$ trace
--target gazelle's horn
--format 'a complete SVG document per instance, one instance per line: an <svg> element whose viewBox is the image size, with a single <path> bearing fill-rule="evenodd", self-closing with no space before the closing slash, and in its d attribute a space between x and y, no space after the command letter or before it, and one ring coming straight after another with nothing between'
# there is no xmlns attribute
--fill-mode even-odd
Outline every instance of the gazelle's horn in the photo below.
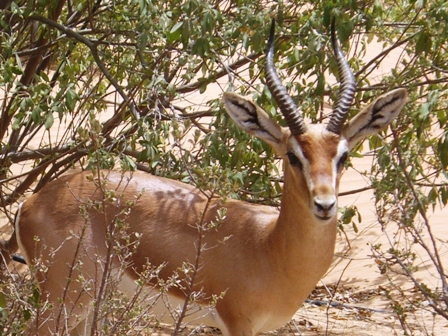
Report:
<svg viewBox="0 0 448 336"><path fill-rule="evenodd" d="M338 72L341 84L337 103L331 116L327 128L327 130L337 134L340 134L342 126L347 118L349 110L355 94L356 87L354 74L348 64L348 63L343 54L336 37L335 26L335 19L333 18L331 25L331 38L333 49L335 54L338 67Z"/></svg>
<svg viewBox="0 0 448 336"><path fill-rule="evenodd" d="M266 83L268 87L286 120L288 127L293 135L298 135L306 132L306 126L293 100L287 92L280 79L275 69L273 59L274 49L275 22L273 18L271 26L270 34L267 47L265 73Z"/></svg>

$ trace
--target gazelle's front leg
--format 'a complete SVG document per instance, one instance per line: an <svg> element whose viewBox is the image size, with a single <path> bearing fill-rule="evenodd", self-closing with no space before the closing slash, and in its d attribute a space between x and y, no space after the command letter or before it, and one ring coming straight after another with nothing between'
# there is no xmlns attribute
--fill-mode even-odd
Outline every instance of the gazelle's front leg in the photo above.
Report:
<svg viewBox="0 0 448 336"><path fill-rule="evenodd" d="M235 316L231 314L227 315L221 310L220 324L219 328L223 336L254 336L258 334L258 333L254 331L254 321L249 317L243 314L239 314ZM235 311L234 309L230 309L227 311Z"/></svg>
<svg viewBox="0 0 448 336"><path fill-rule="evenodd" d="M252 331L252 327L246 326L241 325L241 323L238 323L238 325L228 328L228 332L226 333L223 332L223 335L226 336L255 336L256 334Z"/></svg>

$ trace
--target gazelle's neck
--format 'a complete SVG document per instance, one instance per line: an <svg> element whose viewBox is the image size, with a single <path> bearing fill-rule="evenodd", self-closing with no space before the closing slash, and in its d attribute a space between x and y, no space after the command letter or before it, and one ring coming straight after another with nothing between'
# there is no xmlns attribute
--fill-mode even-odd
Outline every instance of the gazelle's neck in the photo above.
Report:
<svg viewBox="0 0 448 336"><path fill-rule="evenodd" d="M334 248L336 236L337 222L336 217L325 223L318 219L312 212L310 208L310 197L304 180L300 181L294 180L294 176L287 167L285 171L285 179L280 214L275 228L272 237L273 248L277 248L283 258L291 258L287 261L289 264L289 269L294 277L301 278L301 282L305 280L313 286L327 270L330 265L333 258Z"/></svg>

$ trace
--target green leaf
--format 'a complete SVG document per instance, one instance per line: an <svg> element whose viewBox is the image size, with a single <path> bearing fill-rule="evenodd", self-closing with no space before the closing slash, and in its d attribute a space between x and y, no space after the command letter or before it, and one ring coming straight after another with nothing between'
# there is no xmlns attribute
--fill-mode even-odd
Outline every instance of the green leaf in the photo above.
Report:
<svg viewBox="0 0 448 336"><path fill-rule="evenodd" d="M418 119L422 121L425 121L427 118L429 114L430 108L428 103L422 103L420 107L418 113Z"/></svg>
<svg viewBox="0 0 448 336"><path fill-rule="evenodd" d="M439 152L442 165L446 171L447 167L448 169L448 134L446 134L444 138L445 139L440 139L438 143L438 152Z"/></svg>
<svg viewBox="0 0 448 336"><path fill-rule="evenodd" d="M356 209L353 207L344 207L343 210L342 216L340 217L340 221L344 224L348 224L352 222L352 218L356 215Z"/></svg>
<svg viewBox="0 0 448 336"><path fill-rule="evenodd" d="M346 45L347 45L350 37L353 31L354 27L354 23L352 20L348 20L348 21L338 24L338 28L337 29L339 33L339 37L341 44Z"/></svg>
<svg viewBox="0 0 448 336"><path fill-rule="evenodd" d="M75 107L76 101L78 100L78 96L76 92L72 89L68 89L66 93L66 97L65 104L69 111L73 111Z"/></svg>
<svg viewBox="0 0 448 336"><path fill-rule="evenodd" d="M132 158L126 155L123 155L121 162L123 172L124 171L135 171L137 166L136 165Z"/></svg>
<svg viewBox="0 0 448 336"><path fill-rule="evenodd" d="M190 30L191 22L190 20L184 20L182 27L181 41L182 41L184 48L187 48L190 40L190 34L191 28Z"/></svg>
<svg viewBox="0 0 448 336"><path fill-rule="evenodd" d="M0 308L1 308L5 309L6 307L6 299L3 293L0 292Z"/></svg>
<svg viewBox="0 0 448 336"><path fill-rule="evenodd" d="M24 309L23 311L23 315L24 321L29 321L32 315L30 310L28 309Z"/></svg>
<svg viewBox="0 0 448 336"><path fill-rule="evenodd" d="M138 40L138 47L140 51L144 51L146 49L147 45L148 36L147 32L144 31L139 35Z"/></svg>
<svg viewBox="0 0 448 336"><path fill-rule="evenodd" d="M18 73L16 74L22 74L23 72L23 68L21 60L18 54L16 52L15 56L16 60L17 68Z"/></svg>
<svg viewBox="0 0 448 336"><path fill-rule="evenodd" d="M20 103L20 107L22 111L27 111L29 107L31 107L33 103L31 99L27 97L28 98L23 98Z"/></svg>
<svg viewBox="0 0 448 336"><path fill-rule="evenodd" d="M323 16L323 22L325 27L330 27L331 22L332 18L332 11L334 7L333 3L330 2L325 5Z"/></svg>
<svg viewBox="0 0 448 336"><path fill-rule="evenodd" d="M17 130L21 127L23 119L23 114L19 114L13 118L12 127L13 130Z"/></svg>
<svg viewBox="0 0 448 336"><path fill-rule="evenodd" d="M214 27L215 23L215 20L213 15L211 11L207 11L204 15L202 20L201 23L201 24L203 31L212 31Z"/></svg>
<svg viewBox="0 0 448 336"><path fill-rule="evenodd" d="M424 52L426 53L430 52L432 44L432 40L430 35L427 30L423 30L421 31L416 36L417 39L416 44L416 48L415 52L416 54L420 54Z"/></svg>
<svg viewBox="0 0 448 336"><path fill-rule="evenodd" d="M23 12L22 9L16 2L12 1L10 5L11 12L20 17L22 17Z"/></svg>
<svg viewBox="0 0 448 336"><path fill-rule="evenodd" d="M448 110L446 109L439 109L437 113L437 117L439 122L440 128L443 128L447 122L448 116Z"/></svg>
<svg viewBox="0 0 448 336"><path fill-rule="evenodd" d="M428 199L430 203L431 204L432 204L433 211L434 211L438 197L438 191L435 187L431 188L429 193L428 194Z"/></svg>
<svg viewBox="0 0 448 336"><path fill-rule="evenodd" d="M40 299L40 290L36 287L34 287L32 295L29 297L29 301L35 308L39 307Z"/></svg>
<svg viewBox="0 0 448 336"><path fill-rule="evenodd" d="M369 146L371 150L378 148L382 146L382 142L380 138L376 135L374 135L369 138Z"/></svg>
<svg viewBox="0 0 448 336"><path fill-rule="evenodd" d="M249 38L248 34L245 33L243 36L242 40L242 44L245 50L247 50L249 46Z"/></svg>
<svg viewBox="0 0 448 336"><path fill-rule="evenodd" d="M265 42L265 37L259 32L255 32L255 33L252 37L252 43L254 50L263 50Z"/></svg>
<svg viewBox="0 0 448 336"><path fill-rule="evenodd" d="M182 31L183 22L178 22L173 26L168 34L168 41L169 43L173 43L177 41L180 41L182 36Z"/></svg>
<svg viewBox="0 0 448 336"><path fill-rule="evenodd" d="M42 108L41 110L40 106L36 106L32 111L31 116L32 121L35 123L39 123L41 122L41 118Z"/></svg>
<svg viewBox="0 0 448 336"><path fill-rule="evenodd" d="M137 161L140 162L145 162L149 161L149 150L150 149L146 148L140 152L137 157Z"/></svg>
<svg viewBox="0 0 448 336"><path fill-rule="evenodd" d="M54 122L54 120L52 112L50 112L49 114L48 112L45 123L45 127L47 130L51 128Z"/></svg>
<svg viewBox="0 0 448 336"><path fill-rule="evenodd" d="M42 70L39 74L42 79L46 82L49 82L50 80L47 74L43 71Z"/></svg>
<svg viewBox="0 0 448 336"><path fill-rule="evenodd" d="M192 53L200 56L203 57L210 51L210 47L208 39L204 38L200 38L196 40L192 48Z"/></svg>
<svg viewBox="0 0 448 336"><path fill-rule="evenodd" d="M325 77L322 73L318 75L318 79L317 84L315 91L315 93L317 96L321 96L324 92L326 81L325 82Z"/></svg>
<svg viewBox="0 0 448 336"><path fill-rule="evenodd" d="M440 189L441 199L442 205L446 206L448 202L448 187L441 187Z"/></svg>
<svg viewBox="0 0 448 336"><path fill-rule="evenodd" d="M202 81L204 82L201 84L199 91L200 90L199 92L202 94L206 91L208 83L206 81Z"/></svg>
<svg viewBox="0 0 448 336"><path fill-rule="evenodd" d="M379 157L378 158L378 163L381 167L385 168L388 168L390 166L391 162L391 157L386 153L380 153Z"/></svg>
<svg viewBox="0 0 448 336"><path fill-rule="evenodd" d="M19 67L13 66L9 68L12 73L16 75L21 75L23 72Z"/></svg>

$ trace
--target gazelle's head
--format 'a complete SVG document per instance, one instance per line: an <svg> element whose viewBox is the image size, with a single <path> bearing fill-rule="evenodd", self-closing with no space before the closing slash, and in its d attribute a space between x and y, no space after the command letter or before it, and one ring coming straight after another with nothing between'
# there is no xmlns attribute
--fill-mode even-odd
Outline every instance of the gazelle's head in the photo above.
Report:
<svg viewBox="0 0 448 336"><path fill-rule="evenodd" d="M391 123L405 104L407 95L405 89L396 89L379 97L348 123L345 123L355 92L355 78L337 42L333 20L331 32L332 44L337 61L339 76L341 80L339 97L328 124L306 124L293 101L282 84L275 70L273 62L274 46L274 21L272 25L267 49L265 73L267 86L271 92L287 122L288 128L282 128L277 124L259 107L249 100L233 93L225 93L223 97L227 112L239 127L269 143L286 162L285 175L285 189L294 194L299 205L306 206L319 222L324 224L335 218L337 211L337 195L339 182L344 164L349 154L350 149L358 142L365 137L376 133Z"/></svg>

